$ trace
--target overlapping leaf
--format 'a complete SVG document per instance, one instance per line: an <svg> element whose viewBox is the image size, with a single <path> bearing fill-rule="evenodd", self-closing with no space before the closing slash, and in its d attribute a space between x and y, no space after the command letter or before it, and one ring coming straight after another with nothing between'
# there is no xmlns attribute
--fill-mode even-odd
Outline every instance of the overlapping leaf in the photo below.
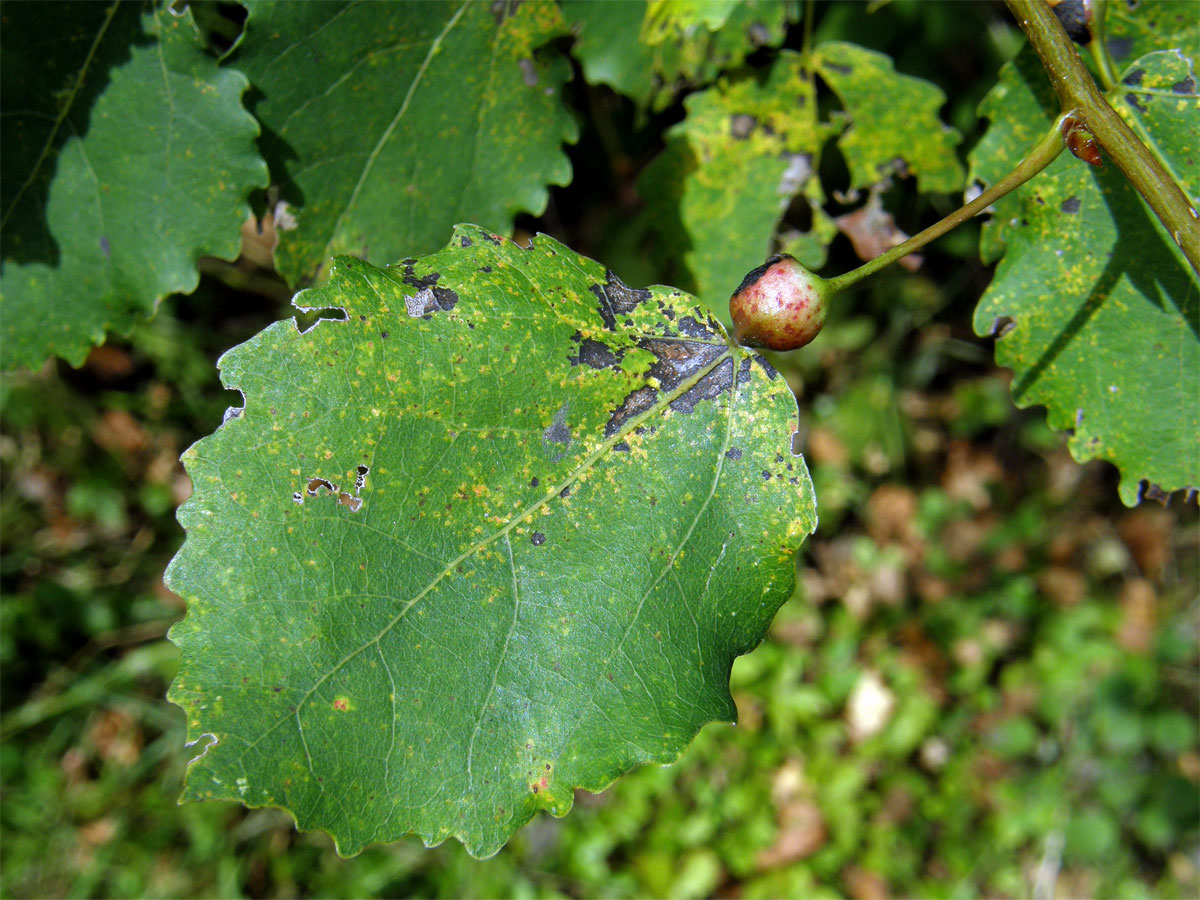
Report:
<svg viewBox="0 0 1200 900"><path fill-rule="evenodd" d="M778 46L783 40L787 21L798 13L795 4L785 0L745 0L739 3L667 0L644 3L597 0L565 0L564 11L578 37L573 51L589 83L605 84L633 99L640 107L657 111L666 107L682 87L710 82L722 71L741 64L748 53L762 46Z"/></svg>
<svg viewBox="0 0 1200 900"><path fill-rule="evenodd" d="M138 4L16 3L3 6L3 96L4 116L2 305L0 312L5 367L34 366L52 354L78 364L109 329L128 330L137 316L151 314L158 300L170 293L191 291L199 280L195 262L201 255L236 256L240 225L249 212L245 197L252 187L266 185L266 168L254 147L256 125L240 104L248 81L233 69L220 69L205 51L189 12L174 16L165 7L143 14Z"/></svg>
<svg viewBox="0 0 1200 900"><path fill-rule="evenodd" d="M179 513L189 537L167 573L170 586L189 601L188 617L171 631L184 656L170 697L185 710L198 757L190 764L185 796L286 807L303 828L329 830L343 854L414 831L431 844L455 835L476 855L490 855L539 809L565 815L577 787L598 791L635 764L673 761L704 723L735 716L726 681L732 659L755 645L793 584L793 553L815 524L812 490L802 458L790 452L797 410L788 386L760 357L732 345L692 298L671 289L631 290L597 264L542 236L527 251L474 226L461 226L445 251L386 270L341 257L326 287L301 295L305 306L344 307L347 320L322 322L304 334L282 321L221 359L224 382L243 391L246 407L184 455L196 492Z"/></svg>
<svg viewBox="0 0 1200 900"><path fill-rule="evenodd" d="M383 263L408 252L429 253L444 245L454 223L468 218L507 233L517 211L542 212L550 185L569 182L571 168L560 146L575 139L577 127L562 102L561 90L570 73L566 59L542 46L566 31L557 5L552 3L466 2L385 3L250 3L245 36L235 56L263 96L255 109L266 130L263 146L295 227L281 232L276 266L293 284L316 275L335 253L350 253Z"/></svg>
<svg viewBox="0 0 1200 900"><path fill-rule="evenodd" d="M814 85L805 75L801 55L785 50L771 67L763 83L750 75L723 79L714 88L690 95L685 102L687 118L668 132L668 147L643 174L639 187L647 202L646 217L664 237L664 251L684 262L700 297L719 311L742 275L767 257L776 224L796 193L805 189L818 209L823 196L811 168L825 130L816 121Z"/></svg>
<svg viewBox="0 0 1200 900"><path fill-rule="evenodd" d="M839 136L838 145L850 168L852 189L864 189L894 175L916 177L924 190L938 192L960 190L965 176L954 152L961 135L939 121L938 112L947 99L941 90L927 81L897 73L889 56L843 42L829 42L818 46L812 65L840 99L851 125Z"/></svg>
<svg viewBox="0 0 1200 900"><path fill-rule="evenodd" d="M827 137L845 130L839 143L852 170L852 187L869 187L897 175L915 175L923 189L946 191L962 186L962 171L953 151L958 135L939 121L936 110L945 99L936 86L896 73L886 57L846 43L821 44L809 58L785 49L762 80L746 75L724 77L716 86L686 98L687 117L669 132L667 150L645 170L638 187L647 204L642 226L658 234L665 252L683 261L687 271L678 277L723 318L728 297L746 271L761 263L777 241L812 269L821 266L838 228L823 208L825 193L816 175L821 147ZM782 213L800 196L812 212L808 232L776 236ZM827 122L818 116L814 77L818 73L846 105Z"/></svg>
<svg viewBox="0 0 1200 900"><path fill-rule="evenodd" d="M1073 431L1070 447L1077 460L1108 459L1121 470L1120 494L1125 504L1137 503L1146 480L1163 492L1200 485L1200 286L1193 271L1152 213L1111 163L1098 171L1065 154L1040 176L996 205L994 220L985 227L981 248L985 260L1004 254L995 278L976 310L975 328L981 335L1000 329L996 360L1014 370L1013 393L1018 405L1046 404L1051 425ZM1173 50L1152 52L1131 64L1109 99L1142 135L1196 202L1197 180L1194 138L1198 107L1192 62L1182 53ZM1054 109L1044 75L1026 55L1007 68L979 111L994 123L973 155L973 178L988 184L1014 163L1051 123Z"/></svg>

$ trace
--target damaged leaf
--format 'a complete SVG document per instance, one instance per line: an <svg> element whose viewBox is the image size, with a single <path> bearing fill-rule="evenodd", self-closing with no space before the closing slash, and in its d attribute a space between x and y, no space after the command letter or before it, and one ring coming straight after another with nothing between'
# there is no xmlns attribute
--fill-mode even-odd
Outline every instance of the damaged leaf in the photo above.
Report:
<svg viewBox="0 0 1200 900"><path fill-rule="evenodd" d="M415 832L430 846L455 836L476 856L489 856L540 809L564 816L578 787L597 792L636 764L673 762L705 723L735 718L727 681L733 658L755 646L794 583L793 553L816 524L811 484L802 458L790 452L798 411L787 385L763 359L730 341L690 296L668 288L632 289L594 262L541 235L527 251L476 226L459 226L444 251L381 269L351 258L336 259L328 285L299 296L305 308L343 308L347 316L300 333L292 321L279 322L221 358L222 380L245 395L245 409L183 456L196 491L178 514L189 536L167 572L168 585L188 601L188 616L170 632L183 657L170 698L187 712L189 739L206 748L188 767L185 799L237 799L252 807L283 806L303 828L328 830L343 855Z"/></svg>
<svg viewBox="0 0 1200 900"><path fill-rule="evenodd" d="M674 279L692 289L724 320L727 299L743 274L780 248L814 271L824 264L828 246L838 234L838 226L824 208L827 193L819 178L822 146L830 136L841 134L838 144L851 170L851 189L871 188L896 177L915 177L924 191L952 191L962 186L963 173L954 151L960 136L938 119L938 110L945 99L939 89L925 81L896 73L888 57L848 44L836 42L819 45L810 57L783 49L763 79L744 72L722 78L715 86L685 99L686 118L668 132L667 149L645 169L637 187L647 203L638 227L656 235L667 254L682 261L684 269ZM831 87L845 108L822 116L814 80L817 75ZM803 232L780 224L793 206L802 206L809 224Z"/></svg>
<svg viewBox="0 0 1200 900"><path fill-rule="evenodd" d="M1144 495L1200 486L1200 283L1178 247L1114 164L1094 168L1064 153L1043 173L999 203L981 238L981 254L987 261L1003 255L994 280L976 308L974 327L979 335L997 333L996 359L1014 371L1013 393L1017 406L1046 405L1051 426L1072 432L1070 448L1076 460L1106 459L1121 472L1120 497L1132 506ZM1192 59L1173 49L1153 52L1129 64L1108 99L1163 162L1195 204L1199 198L1194 130L1199 107ZM972 157L972 180L989 184L1047 128L1058 109L1043 71L1024 53L1003 71L1000 82L982 103L980 113L993 121Z"/></svg>
<svg viewBox="0 0 1200 900"><path fill-rule="evenodd" d="M947 99L941 90L927 81L898 73L889 56L843 42L827 42L816 49L814 68L840 99L850 124L837 141L851 171L851 189L864 189L893 177L916 177L923 191L948 192L960 189L965 175L954 151L961 138L957 131L941 122L937 114Z"/></svg>
<svg viewBox="0 0 1200 900"><path fill-rule="evenodd" d="M295 227L280 232L276 267L294 285L316 277L336 254L348 253L384 264L406 253L431 253L444 244L455 222L471 219L507 234L518 211L540 214L546 206L549 186L567 184L572 172L561 145L576 140L577 127L560 96L571 71L567 60L545 44L566 33L557 4L502 2L345 3L249 2L245 34L234 58L264 95L254 110L264 126L263 148Z"/></svg>
<svg viewBox="0 0 1200 900"><path fill-rule="evenodd" d="M655 0L645 3L598 0L564 0L564 13L577 36L573 51L589 83L606 84L634 100L644 110L661 111L687 86L711 82L719 73L741 64L749 53L763 46L776 47L783 41L788 21L798 18L798 7L789 0L743 0L734 4L724 0L693 2L674 0Z"/></svg>
<svg viewBox="0 0 1200 900"><path fill-rule="evenodd" d="M109 330L126 332L167 294L192 291L198 283L197 260L205 254L231 258L237 255L240 225L250 213L246 197L252 187L266 185L266 167L255 149L256 125L240 103L248 82L237 70L217 68L187 9L175 15L162 5L146 13L142 4L14 3L3 6L3 57L4 158L0 197L3 273L0 283L0 326L5 368L36 366L54 354L77 366Z"/></svg>
<svg viewBox="0 0 1200 900"><path fill-rule="evenodd" d="M797 194L805 194L819 222L829 220L820 209L824 196L814 170L816 155L828 129L817 121L813 84L805 74L802 55L784 50L761 83L749 73L728 77L709 90L692 94L685 100L686 118L668 132L667 149L644 171L638 186L647 203L643 221L660 234L670 254L683 260L698 295L727 321L727 300L743 275L770 255L772 236L782 215ZM829 221L830 241L837 231Z"/></svg>

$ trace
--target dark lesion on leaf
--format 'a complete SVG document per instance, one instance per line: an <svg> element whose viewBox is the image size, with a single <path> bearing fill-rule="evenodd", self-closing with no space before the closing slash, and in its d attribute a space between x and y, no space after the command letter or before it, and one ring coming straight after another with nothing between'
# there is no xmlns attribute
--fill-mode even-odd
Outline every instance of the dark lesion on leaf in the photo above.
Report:
<svg viewBox="0 0 1200 900"><path fill-rule="evenodd" d="M712 319L707 317L705 322L701 322L694 317L689 315L681 318L678 326L680 334L687 337L709 339L719 339L720 335Z"/></svg>
<svg viewBox="0 0 1200 900"><path fill-rule="evenodd" d="M602 342L587 338L583 338L581 332L576 331L571 339L578 344L575 355L567 357L571 366L585 365L594 369L615 368L620 362L623 356L623 350L614 351Z"/></svg>
<svg viewBox="0 0 1200 900"><path fill-rule="evenodd" d="M638 346L651 352L656 358L649 370L649 374L658 380L661 390L668 392L675 390L680 384L726 351L725 347L721 345L667 339L645 338L638 341Z"/></svg>
<svg viewBox="0 0 1200 900"><path fill-rule="evenodd" d="M1138 95L1131 92L1125 95L1126 102L1132 107L1142 113L1146 112L1147 106L1140 102Z"/></svg>
<svg viewBox="0 0 1200 900"><path fill-rule="evenodd" d="M718 360L728 350L725 345L682 340L675 338L642 338L637 343L639 347L652 353L655 358L647 373L656 383L657 387L649 384L630 392L611 415L605 429L605 438L615 435L632 419L651 408L662 393L669 394L677 390L681 385ZM671 410L689 415L702 400L713 399L732 388L734 383L734 364L732 359L727 359L702 376L698 381L671 402ZM686 327L683 323L690 321L705 334L711 333L689 316L680 322L681 330Z"/></svg>
<svg viewBox="0 0 1200 900"><path fill-rule="evenodd" d="M1128 74L1121 82L1128 86L1135 87L1140 86L1146 72L1145 69L1139 68Z"/></svg>
<svg viewBox="0 0 1200 900"><path fill-rule="evenodd" d="M628 315L640 304L650 299L653 295L649 290L631 288L623 283L611 269L606 269L605 275L606 279L604 284L595 283L588 289L597 297L599 313L607 329L616 331L616 317L620 315Z"/></svg>
<svg viewBox="0 0 1200 900"><path fill-rule="evenodd" d="M565 404L555 414L551 423L543 432L543 445L549 448L553 444L560 445L564 448L568 448L572 440L572 433L566 422L568 408ZM561 450L556 449L552 461L557 461L562 458L565 453L565 449Z"/></svg>
<svg viewBox="0 0 1200 900"><path fill-rule="evenodd" d="M703 400L714 399L731 388L733 384L734 362L730 359L723 362L703 377L670 405L673 410L687 414L691 413L699 402Z"/></svg>
<svg viewBox="0 0 1200 900"><path fill-rule="evenodd" d="M604 432L605 438L611 437L619 432L627 422L649 409L653 406L658 396L658 391L650 385L646 385L629 393L615 411L611 415Z"/></svg>
<svg viewBox="0 0 1200 900"><path fill-rule="evenodd" d="M454 308L459 298L455 291L438 285L441 273L434 272L424 276L416 276L414 266L408 263L404 266L403 283L419 289L416 294L403 296L408 315L415 318L439 311L448 311Z"/></svg>
<svg viewBox="0 0 1200 900"><path fill-rule="evenodd" d="M730 117L730 135L736 140L745 140L751 135L758 124L758 120L754 116L747 114L735 114Z"/></svg>

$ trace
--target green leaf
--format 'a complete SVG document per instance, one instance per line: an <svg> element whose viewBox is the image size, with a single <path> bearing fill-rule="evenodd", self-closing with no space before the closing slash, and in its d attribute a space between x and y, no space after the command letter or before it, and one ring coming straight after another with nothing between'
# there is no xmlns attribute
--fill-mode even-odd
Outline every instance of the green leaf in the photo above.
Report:
<svg viewBox="0 0 1200 900"><path fill-rule="evenodd" d="M578 36L573 51L589 84L606 84L634 100L642 109L663 110L685 86L711 82L720 72L741 64L748 54L762 46L778 46L784 39L787 22L796 16L795 4L784 0L746 0L740 3L667 0L652 3L614 2L607 0L566 0L563 10Z"/></svg>
<svg viewBox="0 0 1200 900"><path fill-rule="evenodd" d="M518 211L538 214L546 207L549 184L567 184L572 172L560 145L577 139L577 127L560 97L571 70L566 59L542 46L566 32L558 6L546 3L441 2L362 4L252 2L237 59L264 97L255 110L266 130L262 146L297 227L281 232L275 259L279 270L292 284L316 277L334 254L349 253L385 263L408 253L430 253L444 244L455 222L470 219L507 234Z"/></svg>
<svg viewBox="0 0 1200 900"><path fill-rule="evenodd" d="M924 191L949 192L962 188L964 174L954 151L961 138L957 131L941 123L937 113L947 100L939 88L921 79L897 73L889 56L847 43L831 42L818 46L814 58L815 69L839 97L851 122L837 142L851 170L851 189L865 189L895 175L916 177Z"/></svg>
<svg viewBox="0 0 1200 900"><path fill-rule="evenodd" d="M78 365L108 330L128 331L139 315L151 315L158 300L173 292L191 292L198 282L196 262L201 255L236 256L240 226L250 212L245 198L252 187L266 184L266 169L253 144L258 128L240 103L248 81L233 69L219 69L207 52L188 11L176 16L161 7L142 16L139 5L13 3L3 6L3 96L5 145L2 182L3 250L0 313L5 367L35 366L52 354Z"/></svg>
<svg viewBox="0 0 1200 900"><path fill-rule="evenodd" d="M1132 3L1127 1L1106 4L1106 27L1109 50L1116 62L1123 68L1132 61L1155 50L1177 49L1193 53L1197 45L1197 16L1189 4L1170 0L1142 0Z"/></svg>
<svg viewBox="0 0 1200 900"><path fill-rule="evenodd" d="M813 270L820 267L838 228L823 207L826 193L818 178L821 146L828 137L845 131L839 142L852 170L852 188L871 187L897 174L916 174L924 190L950 191L962 186L963 173L953 151L959 135L936 118L944 97L934 85L895 72L888 57L847 44L831 43L819 46L812 57L816 69L847 106L827 120L819 118L813 78L801 54L783 49L763 79L747 72L724 77L715 86L685 99L686 118L669 131L666 150L646 168L639 181L639 193L647 200L640 227L658 235L660 251L682 262L684 270L675 279L694 291L727 323L727 300L743 275L781 246ZM783 214L798 196L810 208L811 222L808 232L777 231Z"/></svg>
<svg viewBox="0 0 1200 900"><path fill-rule="evenodd" d="M300 294L304 307L342 307L347 317L299 333L291 320L277 323L221 358L223 382L245 394L246 406L184 455L196 492L178 513L188 538L168 570L168 584L189 601L188 616L170 632L183 657L170 697L186 711L197 757L189 766L185 799L220 798L287 808L302 828L328 830L343 855L416 831L429 845L457 836L475 856L489 856L540 809L564 816L578 787L598 792L633 765L674 761L705 722L735 718L727 683L732 659L756 645L794 582L793 553L816 524L811 485L802 459L790 451L798 413L788 386L762 358L733 345L685 294L667 288L629 289L598 264L543 236L528 251L474 226L460 226L444 251L388 269L339 257L327 286Z"/></svg>
<svg viewBox="0 0 1200 900"><path fill-rule="evenodd" d="M1200 107L1196 76L1191 60L1177 50L1154 51L1135 61L1123 76L1119 88L1122 97L1115 106L1142 141L1164 166L1172 178L1195 203L1200 196L1200 157L1195 152L1196 124L1195 114Z"/></svg>
<svg viewBox="0 0 1200 900"><path fill-rule="evenodd" d="M738 0L648 0L641 31L642 41L647 44L658 44L668 40L676 41L684 37L696 28L702 27L710 31L717 31L723 27L738 4Z"/></svg>
<svg viewBox="0 0 1200 900"><path fill-rule="evenodd" d="M727 321L727 300L744 274L768 257L776 224L796 193L805 189L817 210L823 197L819 183L813 176L813 161L825 132L816 119L814 87L805 74L801 54L784 50L761 82L750 74L724 78L712 89L692 94L685 100L686 118L668 132L667 150L644 171L638 188L646 200L645 218L657 225L666 241L665 252L683 260L699 296Z"/></svg>
<svg viewBox="0 0 1200 900"><path fill-rule="evenodd" d="M1141 499L1144 479L1164 492L1200 485L1200 394L1200 283L1179 250L1136 192L1110 162L1099 171L1065 153L1042 174L997 204L993 221L985 226L980 248L985 259L1004 254L994 280L975 311L975 329L980 335L1000 330L996 361L1014 370L1013 394L1018 406L1045 404L1051 426L1073 432L1069 448L1077 460L1108 459L1121 471L1120 497L1129 506ZM1109 100L1141 132L1195 200L1197 180L1194 141L1197 102L1192 64L1181 53L1154 52L1131 64ZM988 184L1009 161L1015 162L1052 121L1045 75L1023 59L1003 71L1000 83L980 106L994 122L972 156L972 177Z"/></svg>

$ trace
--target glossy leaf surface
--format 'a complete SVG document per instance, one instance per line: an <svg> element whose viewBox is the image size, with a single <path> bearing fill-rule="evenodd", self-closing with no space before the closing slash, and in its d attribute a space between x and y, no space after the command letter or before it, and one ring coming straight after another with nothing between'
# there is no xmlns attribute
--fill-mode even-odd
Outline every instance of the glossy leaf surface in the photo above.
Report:
<svg viewBox="0 0 1200 900"><path fill-rule="evenodd" d="M339 257L327 286L300 295L304 307L344 307L346 321L323 321L304 334L282 321L222 357L222 380L243 392L247 405L184 455L196 492L179 513L189 537L168 571L168 584L189 601L188 617L170 633L184 655L170 698L186 711L198 755L189 768L185 796L286 807L304 828L330 831L343 855L414 831L430 844L457 836L474 855L489 856L539 809L563 816L579 787L597 792L634 765L672 762L704 723L736 715L727 684L732 659L756 645L794 582L793 553L815 524L812 488L802 459L791 452L797 409L786 383L759 356L732 345L689 296L670 289L633 290L596 264L545 236L526 251L475 226L460 226L446 250L387 269Z"/></svg>
<svg viewBox="0 0 1200 900"><path fill-rule="evenodd" d="M275 260L280 271L293 285L316 276L334 254L349 253L383 264L408 253L429 253L444 245L455 222L470 219L507 234L517 211L543 212L550 184L567 184L572 172L560 145L575 140L577 128L560 95L571 70L565 58L543 45L566 32L556 3L493 3L469 2L382 3L250 3L246 31L235 58L263 95L254 109L265 127L264 151L296 227L281 231Z"/></svg>
<svg viewBox="0 0 1200 900"><path fill-rule="evenodd" d="M35 366L52 354L78 365L108 330L127 331L138 316L151 315L158 301L172 292L191 292L199 281L196 262L201 255L236 256L250 188L266 184L266 169L253 144L258 129L240 102L248 82L237 70L221 69L207 52L188 11L177 16L162 8L147 13L139 4L14 3L3 7L3 95L4 119L2 304L0 314L5 367Z"/></svg>

